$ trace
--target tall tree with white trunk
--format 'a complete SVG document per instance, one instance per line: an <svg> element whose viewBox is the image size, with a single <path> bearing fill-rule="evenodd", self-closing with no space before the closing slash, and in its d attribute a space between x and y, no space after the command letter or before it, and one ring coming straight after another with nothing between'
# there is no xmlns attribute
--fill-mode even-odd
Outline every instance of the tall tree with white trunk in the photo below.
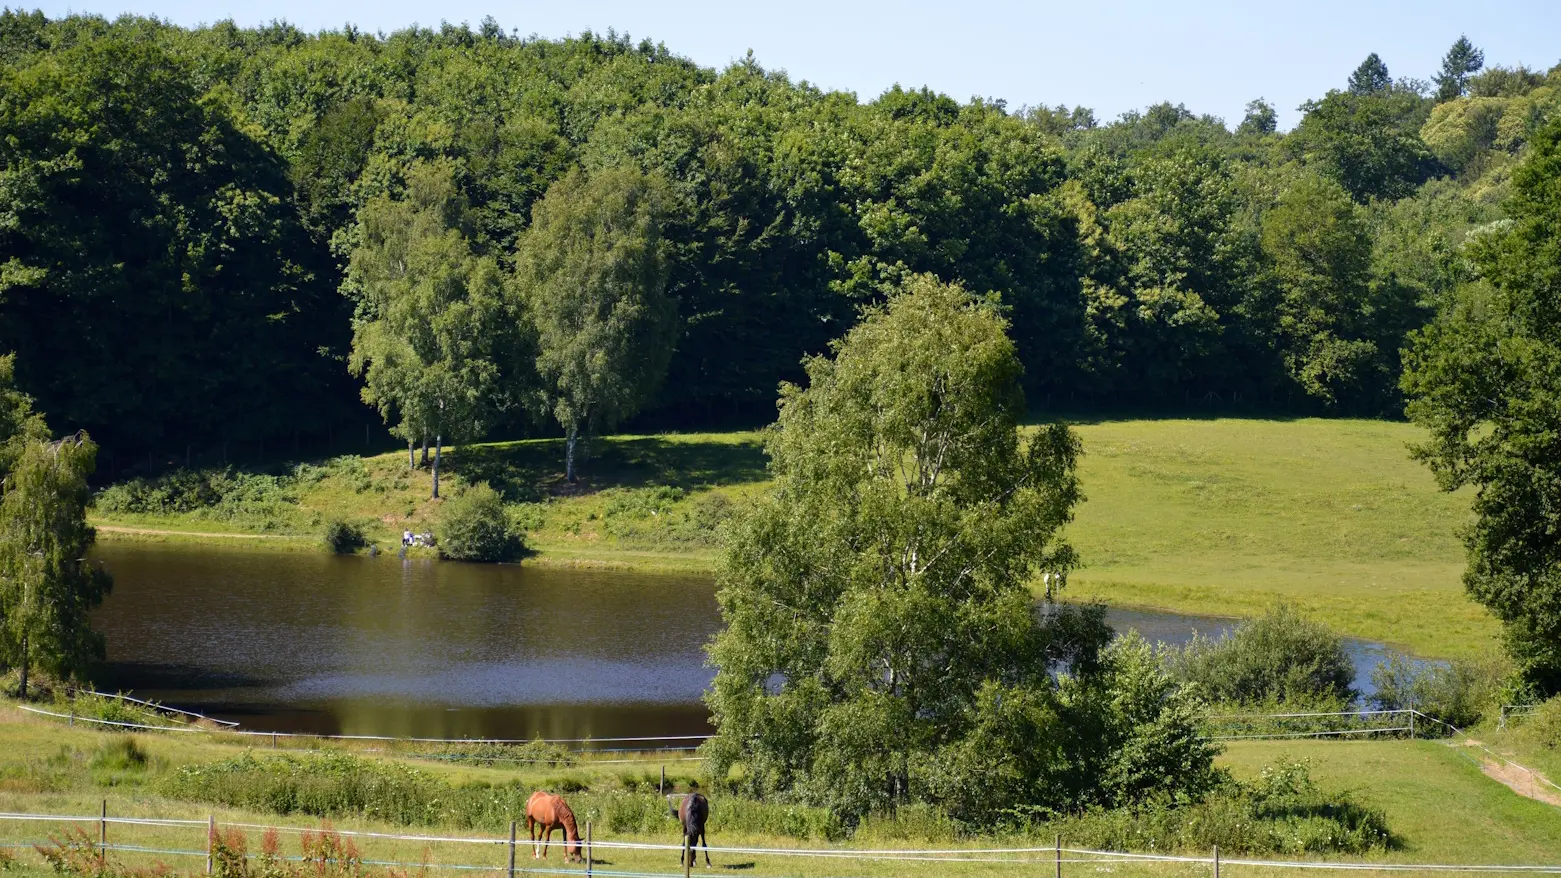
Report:
<svg viewBox="0 0 1561 878"><path fill-rule="evenodd" d="M661 234L661 217L669 198L663 180L632 167L615 167L588 174L577 168L552 185L533 209L533 224L520 241L516 261L516 289L537 344L536 371L541 380L544 406L563 428L566 438L566 479L577 479L577 446L581 437L614 426L639 411L661 387L676 342L676 304L667 294L667 266Z"/></svg>

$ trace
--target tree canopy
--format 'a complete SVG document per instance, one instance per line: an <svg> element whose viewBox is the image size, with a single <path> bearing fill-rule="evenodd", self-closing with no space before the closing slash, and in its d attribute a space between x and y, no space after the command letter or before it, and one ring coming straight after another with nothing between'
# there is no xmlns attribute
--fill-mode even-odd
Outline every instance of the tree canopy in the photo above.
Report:
<svg viewBox="0 0 1561 878"><path fill-rule="evenodd" d="M1101 675L1137 660L1128 653L1100 655L1108 635L1097 614L1061 611L1038 621L1026 583L1040 569L1066 570L1075 560L1059 533L1080 498L1075 469L1079 443L1067 428L1052 424L1025 441L1017 428L1024 409L1020 364L995 305L927 275L909 275L883 308L874 308L834 346L834 355L807 361L808 387L784 387L779 418L768 439L774 489L733 526L720 570L718 599L726 625L710 649L718 672L708 697L718 734L705 748L719 777L740 761L750 791L759 795L796 795L854 817L914 800L936 800L973 822L991 822L1000 809L1025 801L1088 801L1103 785L1077 777L1034 800L1040 788L1068 769L1051 756L1059 747L1084 762L1091 746L1064 733L1063 715L1075 710L1097 729L1105 722L1090 696ZM1166 684L1136 709L1138 728L1176 714L1169 737L1184 733L1183 694ZM1209 766L1207 750L1187 737L1188 784ZM1071 660L1078 688L1057 689L1047 671ZM996 800L970 794L977 782L997 792ZM1121 745L1121 730L1104 746Z"/></svg>
<svg viewBox="0 0 1561 878"><path fill-rule="evenodd" d="M1546 693L1561 691L1561 540L1556 540L1554 510L1561 501L1561 487L1552 475L1561 464L1561 255L1561 119L1540 131L1526 160L1513 174L1513 197L1506 207L1510 218L1483 228L1470 249L1481 279L1463 286L1433 324L1414 334L1403 379L1411 417L1429 430L1430 438L1415 453L1429 464L1444 489L1474 486L1474 520L1465 533L1469 561L1464 580L1470 593L1502 620L1510 650L1531 680Z"/></svg>
<svg viewBox="0 0 1561 878"><path fill-rule="evenodd" d="M85 513L90 497L87 480L94 467L96 447L85 435L78 434L58 441L28 440L6 479L0 497L0 662L20 670L19 695L27 698L30 670L41 668L60 678L82 680L91 662L104 658L103 639L89 627L88 613L102 601L112 584L110 576L85 558L95 532L86 522Z"/></svg>
<svg viewBox="0 0 1561 878"><path fill-rule="evenodd" d="M636 401L606 419L676 427L767 418L778 382L802 380L801 358L821 352L911 274L930 273L1002 302L1035 407L1186 410L1231 404L1289 413L1400 414L1396 351L1448 298L1456 264L1467 228L1500 218L1515 164L1561 104L1561 74L1483 64L1473 45L1450 52L1444 72L1461 90L1438 95L1373 55L1344 87L1308 102L1294 131L1279 132L1275 109L1259 99L1231 124L1170 101L1103 120L1087 108L956 100L924 88L897 87L867 99L795 81L748 56L722 69L702 68L655 42L593 32L562 40L516 39L497 26L306 34L286 25L179 28L157 20L0 12L0 252L0 350L15 350L15 382L66 431L85 428L102 441L110 468L148 450L179 452L355 427L375 418L356 403L362 389L399 434L567 433L558 416L558 359L539 372L536 321L563 320L541 308L515 314L521 287L537 288L534 222L565 210L541 204L550 190L633 173L656 182L656 229L666 305L665 361L618 383ZM442 276L483 286L496 271L509 293L481 343L425 326L427 363L480 365L482 374L416 370L493 403L435 429L415 405L405 412L364 347L372 325L407 340L415 327L365 307L370 250L390 240L376 230L415 208L414 181L438 167L460 216L424 242L449 241ZM1268 214L1317 196L1319 177L1339 186L1360 209L1332 226L1336 246L1372 257L1309 308L1338 341L1320 344L1277 304L1334 276L1310 270L1305 283Z"/></svg>
<svg viewBox="0 0 1561 878"><path fill-rule="evenodd" d="M474 254L462 227L467 206L451 182L448 164L436 162L412 167L404 197L398 200L378 195L359 212L358 245L351 253L346 289L358 301L349 367L364 378L363 400L378 407L387 420L396 419L394 432L409 443L434 441L433 497L438 497L438 459L444 437L457 441L479 437L504 404L499 360L511 354L516 331L505 300L503 275L495 259Z"/></svg>
<svg viewBox="0 0 1561 878"><path fill-rule="evenodd" d="M567 434L566 478L574 481L577 436L614 426L646 404L661 385L676 342L676 303L666 295L666 263L660 229L666 200L663 181L629 166L598 171L588 177L576 169L554 184L534 207L533 225L523 236L517 258L517 287L536 337L536 366L546 407Z"/></svg>

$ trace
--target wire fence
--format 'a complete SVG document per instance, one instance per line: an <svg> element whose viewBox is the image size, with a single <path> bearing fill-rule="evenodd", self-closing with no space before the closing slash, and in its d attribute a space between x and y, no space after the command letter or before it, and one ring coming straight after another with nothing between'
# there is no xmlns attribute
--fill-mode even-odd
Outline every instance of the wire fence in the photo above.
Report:
<svg viewBox="0 0 1561 878"><path fill-rule="evenodd" d="M637 878L669 878L679 873L630 869L648 862L644 856L629 862L609 862L606 857L628 852L682 856L687 849L679 844L597 839L589 822L579 843L583 862L574 868L517 864L517 854L534 842L517 834L515 823L507 836L396 833L227 821L171 818L110 817L105 803L99 815L0 813L1 848L55 850L71 845L96 860L98 873L105 873L110 853L120 855L120 862L174 857L202 859L208 875L219 863L219 844L251 860L267 856L293 863L340 864L330 856L346 856L357 865L383 869L473 871L507 874L579 874ZM921 848L886 849L837 847L699 846L696 852L728 860L739 856L747 861L728 867L767 872L799 860L828 861L835 872L849 872L848 864L987 864L1002 874L1038 874L1041 869L1061 877L1067 867L1121 865L1207 867L1217 877L1222 867L1347 872L1481 873L1561 874L1561 864L1495 864L1290 860L1222 856L1217 846L1206 854L1137 853L1065 846L1059 835L1052 845L1017 847ZM302 856L281 855L273 842L282 833L318 839L325 837L356 840L351 847L310 848L304 843ZM8 829L29 824L66 828L66 839L49 832L44 839L16 840ZM246 843L233 843L259 832L274 839L267 853L250 854ZM458 852L435 857L434 848ZM358 842L375 849L367 854L356 847Z"/></svg>
<svg viewBox="0 0 1561 878"><path fill-rule="evenodd" d="M1385 710L1216 715L1207 718L1216 732L1210 739L1224 741L1351 737L1373 735L1406 735L1413 739L1433 732L1458 738L1465 747L1478 750L1495 763L1521 771L1540 785L1561 794L1561 786L1538 772L1490 749L1452 724L1412 708ZM571 754L624 754L619 759L592 759L592 764L636 764L703 760L703 756L689 755L712 736L706 734L580 738L531 739L402 737L366 735L328 735L255 731L236 728L213 729L196 726L165 726L110 721L18 705L18 709L32 714L108 727L142 731L164 731L268 739L276 750L283 739L292 744L313 741L379 742L395 744L470 745L580 744L642 744L646 746L564 748ZM553 764L557 760L488 754L434 753L406 753L409 757L456 761L473 761L497 764Z"/></svg>

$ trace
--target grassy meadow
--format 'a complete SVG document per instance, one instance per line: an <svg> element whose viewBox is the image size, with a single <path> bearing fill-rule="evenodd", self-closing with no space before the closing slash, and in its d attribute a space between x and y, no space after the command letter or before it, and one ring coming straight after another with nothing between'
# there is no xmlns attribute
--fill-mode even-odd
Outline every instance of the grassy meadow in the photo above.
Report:
<svg viewBox="0 0 1561 878"><path fill-rule="evenodd" d="M1561 848L1561 812L1521 796L1482 774L1463 748L1441 741L1232 741L1220 761L1239 779L1251 780L1278 759L1303 759L1319 787L1349 790L1353 801L1384 813L1396 843L1394 850L1341 861L1399 863L1554 863ZM217 807L170 791L165 778L187 766L206 766L247 753L264 760L272 754L266 744L222 735L112 734L23 715L7 702L0 705L0 812L95 815L106 800L109 815L201 819L309 828L323 825L321 820L268 808ZM509 784L565 790L582 820L592 819L594 840L676 844L676 825L653 812L624 829L620 803L637 789L655 811L656 757L632 764L582 759L571 767L451 764L408 743L312 743L393 767L402 765L457 787L499 790ZM850 839L823 837L807 828L819 822L810 810L758 805L715 793L712 798L711 844L732 847L864 849L963 848L1036 846L1034 836L955 836L936 823L918 823L914 815L888 824L868 823ZM1051 864L1047 854L1031 865L995 863L880 862L717 853L716 867L758 876L1032 875ZM505 848L367 839L356 842L366 860L502 865ZM337 828L386 832L497 837L507 816L499 812L490 826L437 820L409 824L391 819L345 817L328 821ZM109 826L110 842L162 849L201 849L205 838L201 827ZM674 852L599 849L596 870L674 873ZM1074 865L1065 867L1071 874L1203 875L1209 867L1171 863ZM43 840L62 828L0 820L0 845ZM201 859L128 853L114 855L127 864L148 866L160 859L188 874L204 868ZM8 870L27 875L47 873L35 853L22 847ZM671 763L667 775L681 789L698 772L687 763ZM283 835L283 854L296 854L296 837ZM260 845L258 832L247 838L252 851ZM533 865L522 847L519 866ZM1290 870L1265 870L1263 874L1290 874ZM555 849L549 866L560 867Z"/></svg>
<svg viewBox="0 0 1561 878"><path fill-rule="evenodd" d="M1440 493L1426 469L1406 455L1418 432L1409 424L1376 421L1214 419L1105 421L1077 425L1085 450L1080 472L1087 497L1068 532L1085 564L1069 581L1074 599L1101 599L1116 605L1225 616L1255 615L1283 598L1346 634L1392 643L1425 656L1468 655L1494 646L1497 624L1461 590L1462 548L1455 533L1468 514L1468 495ZM470 481L489 481L505 495L513 519L527 530L534 563L706 572L715 560L719 523L766 482L762 436L752 432L607 437L594 442L579 485L562 480L563 445L557 439L478 444L444 454L443 488L447 495ZM171 515L97 510L104 539L185 539L233 548L316 549L323 522L335 517L357 522L380 547L397 546L402 529L432 530L439 502L430 500L427 469L408 470L405 452L285 467L266 484L240 484L232 501Z"/></svg>

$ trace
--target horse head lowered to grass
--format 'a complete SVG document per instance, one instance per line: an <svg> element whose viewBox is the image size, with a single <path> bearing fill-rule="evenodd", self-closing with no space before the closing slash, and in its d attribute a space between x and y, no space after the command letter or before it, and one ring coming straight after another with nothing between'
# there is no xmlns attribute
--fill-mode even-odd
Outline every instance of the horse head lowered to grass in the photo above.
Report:
<svg viewBox="0 0 1561 878"><path fill-rule="evenodd" d="M537 791L528 799L525 809L525 819L528 835L533 844L533 858L545 858L553 830L561 828L564 832L566 845L565 861L580 860L580 837L574 814L562 797L543 791ZM538 828L542 831L542 845L538 853Z"/></svg>
<svg viewBox="0 0 1561 878"><path fill-rule="evenodd" d="M678 807L677 814L683 833L683 850L680 854L680 865L684 864L686 853L687 865L691 867L696 859L696 844L704 847L707 868L711 866L706 833L706 825L710 811L708 799L698 791L698 783L690 783L690 791L682 800Z"/></svg>

